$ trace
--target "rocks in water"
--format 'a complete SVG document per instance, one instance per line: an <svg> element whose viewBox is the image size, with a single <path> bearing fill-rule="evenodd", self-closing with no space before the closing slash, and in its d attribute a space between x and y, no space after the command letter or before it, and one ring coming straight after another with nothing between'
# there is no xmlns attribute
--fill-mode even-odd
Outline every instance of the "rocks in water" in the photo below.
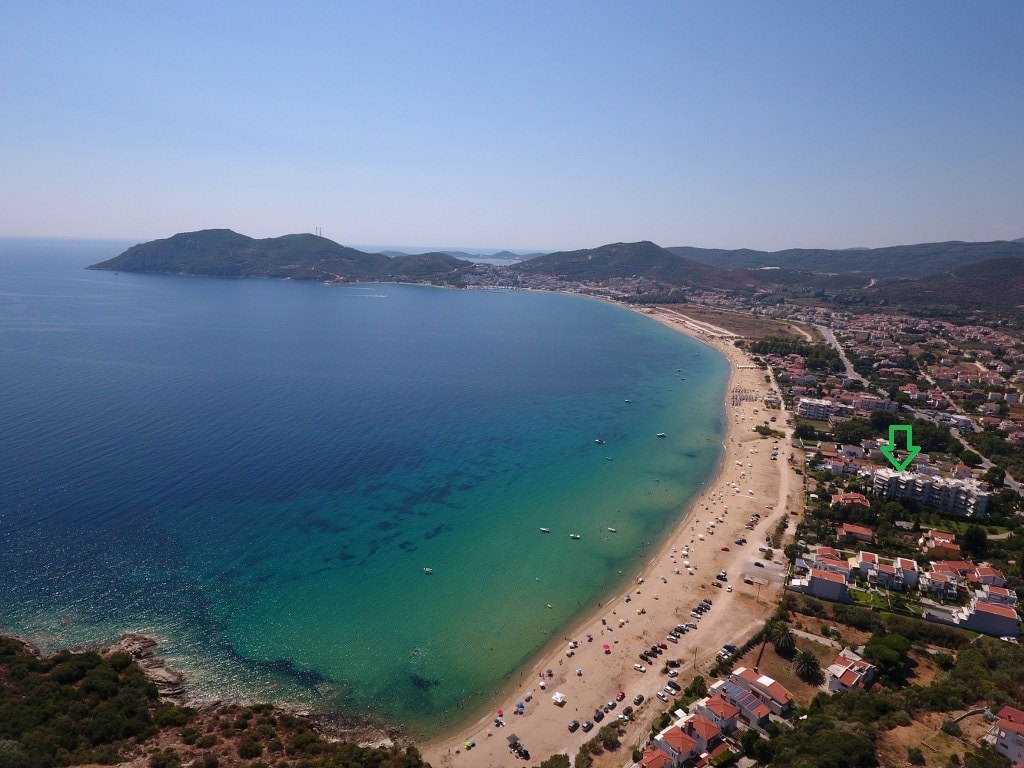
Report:
<svg viewBox="0 0 1024 768"><path fill-rule="evenodd" d="M156 685L159 695L164 698L179 698L185 695L185 678L183 674L170 668L164 660L153 656L158 643L155 639L136 633L126 633L118 642L108 649L109 652L127 652L143 671L148 679Z"/></svg>

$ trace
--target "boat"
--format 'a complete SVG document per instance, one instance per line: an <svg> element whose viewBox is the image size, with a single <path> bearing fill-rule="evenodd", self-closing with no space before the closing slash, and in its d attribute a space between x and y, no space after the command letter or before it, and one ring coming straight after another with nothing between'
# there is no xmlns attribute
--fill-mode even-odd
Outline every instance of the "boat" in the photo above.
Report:
<svg viewBox="0 0 1024 768"><path fill-rule="evenodd" d="M665 438L666 437L666 433L662 432L661 433L657 433L657 437L661 438Z"/></svg>
<svg viewBox="0 0 1024 768"><path fill-rule="evenodd" d="M601 438L598 438L593 441L597 444L605 444L606 441L605 440Z"/></svg>
<svg viewBox="0 0 1024 768"><path fill-rule="evenodd" d="M424 567L423 570L424 574L425 574L429 575L433 573L433 569L429 567Z"/></svg>
<svg viewBox="0 0 1024 768"><path fill-rule="evenodd" d="M581 538L580 534L576 533L570 533L570 538L574 540L578 540Z"/></svg>
<svg viewBox="0 0 1024 768"><path fill-rule="evenodd" d="M631 404L632 402L632 400L628 399L627 398L624 402L628 404Z"/></svg>
<svg viewBox="0 0 1024 768"><path fill-rule="evenodd" d="M542 532L546 533L550 533L550 529L545 527L541 527L540 530Z"/></svg>
<svg viewBox="0 0 1024 768"><path fill-rule="evenodd" d="M610 532L615 533L617 532L615 528L611 527L609 527L606 529Z"/></svg>

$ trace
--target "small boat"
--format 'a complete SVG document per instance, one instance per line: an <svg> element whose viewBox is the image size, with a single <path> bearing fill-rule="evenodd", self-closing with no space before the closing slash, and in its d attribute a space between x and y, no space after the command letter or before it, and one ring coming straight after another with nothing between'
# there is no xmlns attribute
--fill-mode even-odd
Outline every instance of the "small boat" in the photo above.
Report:
<svg viewBox="0 0 1024 768"><path fill-rule="evenodd" d="M616 529L612 527L608 527L607 529L609 532L616 533L617 531Z"/></svg>
<svg viewBox="0 0 1024 768"><path fill-rule="evenodd" d="M429 567L424 567L423 570L424 574L425 574L429 575L433 573L433 569Z"/></svg>
<svg viewBox="0 0 1024 768"><path fill-rule="evenodd" d="M593 441L597 444L605 444L606 441L605 440L601 438L598 438Z"/></svg>
<svg viewBox="0 0 1024 768"><path fill-rule="evenodd" d="M570 538L574 540L578 540L581 538L580 534L576 533L570 533Z"/></svg>
<svg viewBox="0 0 1024 768"><path fill-rule="evenodd" d="M546 533L550 533L550 529L545 527L541 527L540 530L542 532Z"/></svg>
<svg viewBox="0 0 1024 768"><path fill-rule="evenodd" d="M665 438L666 437L666 433L662 433L657 433L657 437L661 438Z"/></svg>
<svg viewBox="0 0 1024 768"><path fill-rule="evenodd" d="M628 399L627 398L624 402L628 404L631 404L632 402L632 400Z"/></svg>

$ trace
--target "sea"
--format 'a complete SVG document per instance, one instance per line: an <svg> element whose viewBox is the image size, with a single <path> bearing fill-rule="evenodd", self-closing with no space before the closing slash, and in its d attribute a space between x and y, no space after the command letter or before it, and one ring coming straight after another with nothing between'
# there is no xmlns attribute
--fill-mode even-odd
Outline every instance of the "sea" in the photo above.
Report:
<svg viewBox="0 0 1024 768"><path fill-rule="evenodd" d="M455 726L522 679L526 665L600 601L625 589L721 462L728 365L719 353L634 311L592 298L543 292L445 289L395 284L336 285L256 279L222 279L85 270L85 266L115 256L131 242L0 238L0 631L27 638L43 649L103 646L131 630L159 638L159 654L187 675L190 694L201 699L270 700L344 717L396 725L421 738Z"/></svg>

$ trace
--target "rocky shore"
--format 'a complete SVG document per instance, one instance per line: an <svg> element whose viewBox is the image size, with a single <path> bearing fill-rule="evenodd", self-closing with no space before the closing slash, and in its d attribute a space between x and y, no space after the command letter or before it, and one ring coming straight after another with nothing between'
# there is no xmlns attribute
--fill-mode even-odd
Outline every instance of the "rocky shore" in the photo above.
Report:
<svg viewBox="0 0 1024 768"><path fill-rule="evenodd" d="M104 653L127 652L145 674L148 679L156 685L161 698L178 702L186 696L184 675L168 666L165 660L155 656L155 650L158 645L158 640L137 633L125 633L118 642L103 651Z"/></svg>

